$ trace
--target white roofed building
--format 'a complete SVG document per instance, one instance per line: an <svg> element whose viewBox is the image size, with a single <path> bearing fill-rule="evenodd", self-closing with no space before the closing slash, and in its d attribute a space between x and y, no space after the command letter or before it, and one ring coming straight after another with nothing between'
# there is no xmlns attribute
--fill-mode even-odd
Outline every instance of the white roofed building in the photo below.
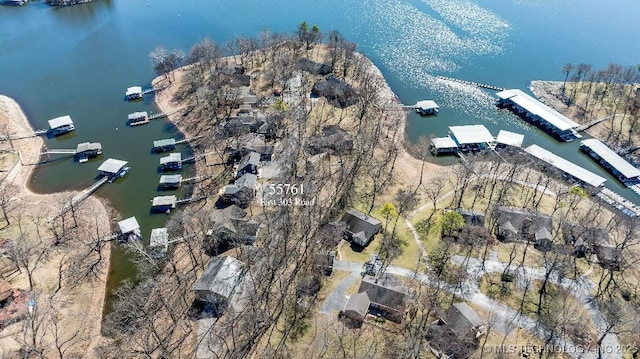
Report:
<svg viewBox="0 0 640 359"><path fill-rule="evenodd" d="M533 97L518 89L511 89L498 92L498 106L508 108L521 117L563 141L571 141L576 138L581 137L576 130L580 125L562 114L542 103Z"/></svg>
<svg viewBox="0 0 640 359"><path fill-rule="evenodd" d="M455 153L458 149L458 146L454 140L449 136L445 137L435 138L431 139L431 150L435 155Z"/></svg>
<svg viewBox="0 0 640 359"><path fill-rule="evenodd" d="M131 217L118 222L118 226L122 237L126 239L140 239L142 238L140 230L140 226L135 217Z"/></svg>
<svg viewBox="0 0 640 359"><path fill-rule="evenodd" d="M457 145L460 151L470 151L483 150L491 147L495 143L495 139L484 125L465 125L463 126L450 126L449 129L452 138Z"/></svg>
<svg viewBox="0 0 640 359"><path fill-rule="evenodd" d="M49 125L54 135L59 135L75 130L73 122L69 115L57 117L48 121Z"/></svg>
<svg viewBox="0 0 640 359"><path fill-rule="evenodd" d="M580 149L598 162L599 164L610 172L622 182L626 184L632 184L640 182L640 170L627 161L606 145L597 139L589 139L581 141Z"/></svg>
<svg viewBox="0 0 640 359"><path fill-rule="evenodd" d="M133 86L127 88L125 95L127 99L127 100L131 100L138 99L143 97L143 92L142 87L138 86Z"/></svg>
<svg viewBox="0 0 640 359"><path fill-rule="evenodd" d="M580 182L596 187L604 186L603 185L606 179L571 162L563 158L558 156L547 150L537 145L531 145L525 149L526 152L535 157L562 171L565 175Z"/></svg>
<svg viewBox="0 0 640 359"><path fill-rule="evenodd" d="M125 175L130 169L127 165L128 162L126 161L110 158L105 161L98 167L98 171L104 176L113 177L121 177Z"/></svg>
<svg viewBox="0 0 640 359"><path fill-rule="evenodd" d="M517 147L522 147L524 140L524 135L504 130L500 130L496 138L496 142L499 147L504 147L508 146Z"/></svg>
<svg viewBox="0 0 640 359"><path fill-rule="evenodd" d="M435 101L431 100L424 100L416 103L414 106L415 111L419 114L423 116L432 115L434 115L438 113L439 107Z"/></svg>

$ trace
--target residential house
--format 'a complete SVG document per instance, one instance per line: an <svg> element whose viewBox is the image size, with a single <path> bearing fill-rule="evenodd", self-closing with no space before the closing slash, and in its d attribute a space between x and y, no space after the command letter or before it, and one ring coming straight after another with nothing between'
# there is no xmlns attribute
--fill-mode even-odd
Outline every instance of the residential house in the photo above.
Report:
<svg viewBox="0 0 640 359"><path fill-rule="evenodd" d="M385 273L380 278L368 275L364 277L359 288L358 293L366 292L370 301L369 312L375 315L383 317L387 319L398 323L402 321L406 312L406 308L409 301L409 297L408 290L397 277Z"/></svg>
<svg viewBox="0 0 640 359"><path fill-rule="evenodd" d="M479 339L484 333L484 322L473 309L463 302L458 303L454 303L440 319L433 323L428 327L426 336L432 349L441 354L443 354L452 359L465 359L470 357L479 347Z"/></svg>
<svg viewBox="0 0 640 359"><path fill-rule="evenodd" d="M464 209L460 208L456 211L461 214L465 222L465 225L470 226L484 226L485 222L485 216L484 212L476 211L469 209Z"/></svg>
<svg viewBox="0 0 640 359"><path fill-rule="evenodd" d="M343 314L345 319L346 324L351 327L360 327L362 324L368 312L371 301L366 291L365 291L350 296L343 310Z"/></svg>
<svg viewBox="0 0 640 359"><path fill-rule="evenodd" d="M364 247L370 243L376 233L380 230L382 226L380 221L354 209L350 209L344 214L341 221L346 224L346 228L343 234L344 239L360 246Z"/></svg>
<svg viewBox="0 0 640 359"><path fill-rule="evenodd" d="M494 213L497 223L497 239L504 242L511 242L515 241L524 242L531 242L535 243L535 233L543 228L550 232L553 230L553 221L551 217L542 213L526 209L502 206L498 206Z"/></svg>
<svg viewBox="0 0 640 359"><path fill-rule="evenodd" d="M595 248L595 253L597 257L599 263L601 267L614 271L620 271L620 266L622 262L622 249L611 245L596 245Z"/></svg>
<svg viewBox="0 0 640 359"><path fill-rule="evenodd" d="M243 157L239 163L236 174L236 177L239 177L247 173L257 175L258 173L258 169L260 162L260 154L256 152L250 152Z"/></svg>
<svg viewBox="0 0 640 359"><path fill-rule="evenodd" d="M222 315L232 300L235 293L241 283L246 271L246 265L242 262L234 258L226 256L220 257L213 257L208 266L192 287L192 289L195 293L197 301L204 302L212 306L214 312L218 315Z"/></svg>

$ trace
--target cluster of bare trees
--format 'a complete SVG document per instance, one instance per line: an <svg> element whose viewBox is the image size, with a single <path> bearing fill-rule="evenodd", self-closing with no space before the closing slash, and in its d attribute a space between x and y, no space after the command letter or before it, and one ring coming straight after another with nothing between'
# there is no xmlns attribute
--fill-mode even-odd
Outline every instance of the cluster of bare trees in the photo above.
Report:
<svg viewBox="0 0 640 359"><path fill-rule="evenodd" d="M585 117L593 117L597 115L604 115L612 118L612 129L605 141L611 141L617 146L622 148L637 145L637 139L633 138L633 133L637 131L640 124L640 96L637 91L637 85L640 81L640 66L624 66L617 64L610 64L604 69L593 69L591 65L582 63L577 65L569 63L563 66L562 71L565 77L562 89L564 100L567 105L573 105L580 109L579 115Z"/></svg>

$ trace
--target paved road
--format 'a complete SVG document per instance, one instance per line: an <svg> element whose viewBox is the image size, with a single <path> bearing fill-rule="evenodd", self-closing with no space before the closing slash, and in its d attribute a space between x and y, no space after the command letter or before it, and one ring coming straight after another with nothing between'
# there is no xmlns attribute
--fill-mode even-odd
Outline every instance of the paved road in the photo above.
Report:
<svg viewBox="0 0 640 359"><path fill-rule="evenodd" d="M542 338L547 337L548 333L547 329L539 325L538 321L527 316L522 315L516 310L492 299L480 292L478 281L482 274L489 272L502 272L507 264L494 261L485 261L484 272L481 267L481 260L473 258L468 258L466 267L468 275L460 289L445 283L437 283L426 274L400 267L392 266L387 267L387 273L413 279L432 286L439 285L442 289L460 296L489 312L493 315L492 321L496 330L507 332L515 328L520 327ZM603 333L606 323L604 316L593 303L590 299L590 291L594 283L586 278L582 277L576 281L567 279L558 282L557 275L550 279L555 283L562 286L575 296L584 306L591 316L599 334ZM570 340L560 339L552 344L566 348L566 353L575 358L598 359L598 352L585 352ZM334 270L348 271L358 273L363 269L361 263L336 260L334 264ZM609 348L620 348L617 336L610 334L605 337L602 347ZM531 278L539 279L544 277L545 271L541 269L524 267L524 272ZM452 263L461 264L465 258L461 256L452 256ZM622 355L613 353L605 355L609 359L621 359Z"/></svg>

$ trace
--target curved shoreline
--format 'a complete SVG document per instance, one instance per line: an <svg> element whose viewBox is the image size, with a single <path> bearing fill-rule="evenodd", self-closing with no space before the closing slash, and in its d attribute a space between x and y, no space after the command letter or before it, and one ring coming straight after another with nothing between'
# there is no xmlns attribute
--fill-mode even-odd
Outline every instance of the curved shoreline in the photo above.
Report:
<svg viewBox="0 0 640 359"><path fill-rule="evenodd" d="M11 140L14 151L20 157L9 172L0 181L0 188L8 185L16 187L14 195L23 204L17 211L22 215L38 217L43 214L34 212L45 209L56 211L60 204L60 193L43 194L32 191L29 187L29 181L37 164L40 160L40 153L45 141L40 136L16 140ZM106 294L106 284L109 271L111 254L111 245L105 245L102 254L105 258L102 269L94 282L88 283L92 292L79 296L72 292L66 292L64 286L60 291L59 296L65 297L71 304L87 321L84 323L87 337L86 342L81 341L73 352L80 349L85 356L93 357L93 349L101 337L101 325ZM27 133L35 131L20 106L14 99L0 94L0 124L6 133ZM85 201L101 225L110 227L110 216L111 208L101 199L94 197L89 197ZM58 265L53 258L48 262L42 262L43 269L52 272L57 276L59 272ZM51 284L45 278L40 278L44 281L37 284L37 290L41 290ZM71 244L63 250L67 253L72 253L75 245ZM20 288L20 284L16 284L16 288ZM14 278L18 283L20 278Z"/></svg>

